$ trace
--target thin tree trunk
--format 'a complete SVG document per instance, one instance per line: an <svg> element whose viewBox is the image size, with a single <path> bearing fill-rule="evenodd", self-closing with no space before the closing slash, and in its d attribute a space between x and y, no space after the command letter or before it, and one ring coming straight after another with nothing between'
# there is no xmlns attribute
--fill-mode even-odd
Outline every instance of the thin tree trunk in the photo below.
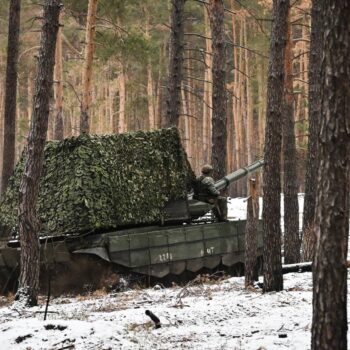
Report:
<svg viewBox="0 0 350 350"><path fill-rule="evenodd" d="M212 64L213 84L213 111L212 122L213 126L212 133L212 162L214 170L214 178L220 179L226 175L226 159L227 151L226 147L227 143L227 131L226 127L227 121L227 117L226 113L227 109L226 80L226 48L224 32L224 7L223 0L209 0L209 14L212 37L212 44L213 60Z"/></svg>
<svg viewBox="0 0 350 350"><path fill-rule="evenodd" d="M248 199L247 210L246 232L245 237L245 287L254 286L254 281L258 278L256 269L257 263L257 251L258 243L257 239L258 235L259 209L259 200L256 181L250 178L249 183L249 189L250 195Z"/></svg>
<svg viewBox="0 0 350 350"><path fill-rule="evenodd" d="M347 316L347 271L346 267L348 248L350 197L350 91L349 87L350 75L350 5L348 0L330 0L322 4L321 12L324 30L323 43L323 57L321 69L321 116L320 131L318 141L320 163L317 180L318 186L316 204L316 230L317 244L313 270L313 307L312 350L346 350L348 325Z"/></svg>
<svg viewBox="0 0 350 350"><path fill-rule="evenodd" d="M15 161L16 133L16 114L17 80L18 75L17 68L19 48L20 17L21 7L21 0L11 0L10 3L9 15L8 36L7 59L5 97L4 120L4 136L3 157L1 186L1 195L5 192L7 187L8 181L13 172Z"/></svg>
<svg viewBox="0 0 350 350"><path fill-rule="evenodd" d="M149 130L155 129L155 104L153 82L152 71L152 67L150 61L147 66L147 87L148 105Z"/></svg>
<svg viewBox="0 0 350 350"><path fill-rule="evenodd" d="M166 49L166 43L164 43L162 49L159 53L159 64L157 82L156 94L155 111L155 128L157 129L161 127L162 119L162 117L161 119L163 107L162 109L163 101L163 81L164 79L162 73L162 67L164 63L163 62L165 59L166 53L165 55Z"/></svg>
<svg viewBox="0 0 350 350"><path fill-rule="evenodd" d="M212 110L212 46L210 37L211 35L209 19L208 12L205 6L204 8L205 27L206 45L206 53L204 53L205 67L203 88L204 90L204 95L202 128L203 158L203 163L209 163L211 156L211 132Z"/></svg>
<svg viewBox="0 0 350 350"><path fill-rule="evenodd" d="M44 150L48 126L50 97L53 81L53 72L54 68L56 39L59 26L59 14L61 5L59 0L46 0L44 3L43 16L43 22L40 48L39 52L37 76L36 76L31 128L28 139L27 158L20 186L19 215L19 233L21 249L19 286L17 294L17 298L25 301L27 305L32 306L37 304L37 300L39 285L40 259L40 255L38 235L40 228L40 224L36 212L36 207L39 191L39 183L43 168Z"/></svg>
<svg viewBox="0 0 350 350"><path fill-rule="evenodd" d="M27 137L29 129L30 128L31 120L32 102L33 98L33 73L30 71L28 71L27 86L27 119L25 127Z"/></svg>
<svg viewBox="0 0 350 350"><path fill-rule="evenodd" d="M241 132L240 130L242 144L241 145L242 154L241 155L242 162L241 166L244 166L247 162L247 114L246 85L245 68L246 70L245 53L247 51L242 48L240 50L240 68L239 66L240 72L240 114L241 118L240 122ZM245 44L244 28L245 15L241 16L240 25L241 29L240 34L240 43L244 48ZM246 197L246 180L242 179L240 182L241 188L241 195Z"/></svg>
<svg viewBox="0 0 350 350"><path fill-rule="evenodd" d="M119 108L118 129L118 133L123 133L127 130L126 123L125 111L126 105L126 79L123 66L121 66L121 71L118 77L119 98Z"/></svg>
<svg viewBox="0 0 350 350"><path fill-rule="evenodd" d="M55 58L54 78L55 84L54 83L55 96L55 111L54 124L53 139L58 140L62 140L64 137L63 111L63 80L62 57L62 37L61 33L62 31L62 27L60 27L57 36ZM61 13L60 17L60 21L62 21L63 13Z"/></svg>
<svg viewBox="0 0 350 350"><path fill-rule="evenodd" d="M317 183L316 179L318 170L318 157L317 140L319 127L321 107L320 99L321 83L320 77L322 57L323 29L323 19L321 15L321 0L314 0L311 13L312 20L310 50L309 77L309 137L307 155L307 160L305 180L305 191L303 215L303 242L302 253L304 261L312 261L314 257L315 247L313 243L309 246L310 242L315 242L314 235L315 210L317 189Z"/></svg>
<svg viewBox="0 0 350 350"><path fill-rule="evenodd" d="M168 86L167 109L166 119L164 121L165 126L178 126L181 107L181 88L183 64L184 31L184 9L186 0L172 0L171 34L170 35L170 50L169 67Z"/></svg>
<svg viewBox="0 0 350 350"><path fill-rule="evenodd" d="M282 132L283 134L283 141L284 179L283 183L284 193L284 263L289 264L298 263L300 259L299 219L298 193L297 178L297 162L296 147L294 127L294 103L293 80L293 45L291 13L291 9L289 9L288 20L287 45L286 45L284 62L285 76L284 107Z"/></svg>
<svg viewBox="0 0 350 350"><path fill-rule="evenodd" d="M241 144L239 130L238 107L237 107L239 102L237 94L238 88L238 64L237 53L238 49L237 46L233 46L232 51L233 49L233 84L232 109L234 129L235 133L234 132L235 148L235 167L238 168L241 163L241 153L240 155ZM236 33L237 29L236 20L236 14L232 13L232 32L233 42L237 44L237 37L238 37ZM234 11L234 0L231 0L231 9L233 13ZM237 184L233 184L236 188L236 194L237 192Z"/></svg>
<svg viewBox="0 0 350 350"><path fill-rule="evenodd" d="M267 98L267 108L265 142L265 161L263 177L264 190L263 219L264 245L263 251L264 267L264 292L275 291L279 291L283 289L283 282L281 252L280 202L281 185L280 174L281 139L282 133L282 114L284 83L284 53L286 42L288 9L290 5L289 0L273 0L273 19L271 35Z"/></svg>
<svg viewBox="0 0 350 350"><path fill-rule="evenodd" d="M254 125L253 106L251 86L250 69L250 63L249 54L248 50L245 50L245 68L246 78L245 76L246 84L246 91L247 113L247 139L246 137L247 145L247 163L250 164L253 162L254 156L254 146L255 142L254 133ZM247 21L245 18L243 27L244 31L244 45L248 48L247 30L248 24L247 26Z"/></svg>
<svg viewBox="0 0 350 350"><path fill-rule="evenodd" d="M239 163L237 164L237 168L243 166L243 148L242 125L242 101L241 103L242 96L241 92L242 92L241 86L242 82L242 77L240 71L242 67L242 57L243 57L241 47L240 49L236 48L236 55L237 59L236 66L237 67L236 72L237 83L236 84L237 89L236 90L237 101L235 118L237 119L237 125L236 136L239 144L237 150L238 155L239 159ZM242 42L241 40L242 36L242 28L240 24L241 20L237 21L236 34L236 40L241 46ZM238 183L238 193L241 194L242 192L242 188L240 183Z"/></svg>
<svg viewBox="0 0 350 350"><path fill-rule="evenodd" d="M148 115L148 126L150 130L156 129L155 128L155 105L154 86L151 60L152 59L148 58L147 69L147 93ZM144 6L144 11L146 19L146 26L145 35L148 41L151 39L149 31L150 29L150 17L149 12L146 6Z"/></svg>
<svg viewBox="0 0 350 350"><path fill-rule="evenodd" d="M83 70L82 84L83 88L81 111L80 124L80 133L90 133L90 125L89 121L90 115L90 109L92 98L92 69L94 50L94 40L96 28L96 24L97 0L89 0L87 19L86 31L85 54L85 58Z"/></svg>
<svg viewBox="0 0 350 350"><path fill-rule="evenodd" d="M264 143L265 121L265 114L266 116L264 102L266 100L265 96L265 92L264 85L265 87L264 70L264 66L265 65L261 64L258 67L258 87L259 109L258 121L259 143L259 154L263 154Z"/></svg>

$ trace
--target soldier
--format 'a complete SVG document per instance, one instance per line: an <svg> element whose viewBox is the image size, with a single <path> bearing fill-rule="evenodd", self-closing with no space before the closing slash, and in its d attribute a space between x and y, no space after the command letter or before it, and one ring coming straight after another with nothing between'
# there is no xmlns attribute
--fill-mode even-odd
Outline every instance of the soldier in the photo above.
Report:
<svg viewBox="0 0 350 350"><path fill-rule="evenodd" d="M202 175L198 176L194 184L194 199L195 199L212 204L214 204L213 212L218 221L227 221L227 197L220 196L220 192L216 189L214 185L214 181L212 177L213 169L212 165L204 165L202 169Z"/></svg>

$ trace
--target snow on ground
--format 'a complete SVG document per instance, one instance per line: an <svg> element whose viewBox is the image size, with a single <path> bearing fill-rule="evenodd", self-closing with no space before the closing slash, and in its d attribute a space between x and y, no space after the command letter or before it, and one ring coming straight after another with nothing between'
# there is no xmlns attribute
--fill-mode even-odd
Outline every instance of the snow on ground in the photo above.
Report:
<svg viewBox="0 0 350 350"><path fill-rule="evenodd" d="M48 319L44 322L45 299L39 307L27 309L17 308L16 304L0 308L0 349L34 349L156 349L269 349L309 349L310 337L312 288L311 273L285 274L285 290L278 293L262 294L261 289L244 290L244 277L224 279L214 282L197 282L185 287L176 286L171 288L134 290L107 295L76 298L56 298L50 303ZM161 328L155 329L145 312L149 308L161 321Z"/></svg>
<svg viewBox="0 0 350 350"><path fill-rule="evenodd" d="M131 290L119 293L57 298L51 300L47 320L43 322L45 306L45 296L41 297L38 307L26 309L15 303L10 304L0 298L0 350L79 349L223 349L257 350L290 349L302 350L310 348L310 333L312 306L312 282L311 273L293 273L284 276L284 291L276 293L263 294L258 287L248 291L244 289L244 277L238 277L215 280L197 280L185 286L176 286L164 289L158 288ZM246 211L246 201L242 198L230 200L229 218L245 219ZM159 317L162 327L157 330L144 312L150 310Z"/></svg>

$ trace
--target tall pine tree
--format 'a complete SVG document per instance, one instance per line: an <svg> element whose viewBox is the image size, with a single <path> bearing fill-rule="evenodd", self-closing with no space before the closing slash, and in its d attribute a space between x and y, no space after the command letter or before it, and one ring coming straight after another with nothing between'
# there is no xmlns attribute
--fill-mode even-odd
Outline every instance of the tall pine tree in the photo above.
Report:
<svg viewBox="0 0 350 350"><path fill-rule="evenodd" d="M313 314L312 337L312 349L323 350L330 349L347 350L347 271L346 262L348 250L349 219L350 167L350 91L349 87L350 75L350 4L348 0L329 0L324 3L321 11L324 29L323 44L323 58L321 70L321 120L318 144L320 162L317 181L318 185L316 204L316 235L317 239L313 273Z"/></svg>

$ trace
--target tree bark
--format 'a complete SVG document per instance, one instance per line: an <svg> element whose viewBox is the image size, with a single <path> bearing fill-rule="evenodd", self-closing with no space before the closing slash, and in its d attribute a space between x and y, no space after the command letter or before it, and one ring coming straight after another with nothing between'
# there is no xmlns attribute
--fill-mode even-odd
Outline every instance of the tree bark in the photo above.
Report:
<svg viewBox="0 0 350 350"><path fill-rule="evenodd" d="M121 71L118 77L119 102L119 108L118 129L118 133L122 133L126 131L127 129L125 112L126 106L126 75L124 72L124 68L122 64L121 65Z"/></svg>
<svg viewBox="0 0 350 350"><path fill-rule="evenodd" d="M247 213L247 217L245 235L245 287L253 286L258 277L257 274L257 248L258 246L257 237L259 217L259 200L257 188L255 180L251 179L249 180L250 197L248 198Z"/></svg>
<svg viewBox="0 0 350 350"><path fill-rule="evenodd" d="M314 244L308 248L308 244L311 234L311 240L315 242L314 235L315 211L317 188L317 181L316 181L318 169L318 157L317 140L319 128L321 107L321 101L320 97L321 83L320 75L321 71L322 51L324 21L321 15L321 0L314 0L312 4L312 9L311 14L312 18L310 50L309 77L309 134L306 171L305 180L305 191L303 215L303 261L313 261L315 250Z"/></svg>
<svg viewBox="0 0 350 350"><path fill-rule="evenodd" d="M226 80L226 48L224 30L224 7L223 0L209 0L209 16L212 35L212 48L213 58L212 65L213 87L212 104L213 102L212 121L212 163L214 170L214 178L218 179L223 177L226 175L227 133L226 127L227 121L227 117L226 113L227 107Z"/></svg>
<svg viewBox="0 0 350 350"><path fill-rule="evenodd" d="M5 192L7 187L8 181L14 170L15 158L16 126L16 113L17 83L18 73L17 68L19 49L20 16L21 8L21 0L10 0L9 16L8 35L7 59L5 95L4 122L4 135L3 158L2 170L1 189L1 195Z"/></svg>
<svg viewBox="0 0 350 350"><path fill-rule="evenodd" d="M283 134L283 154L284 178L283 182L284 202L284 264L292 264L300 261L299 217L298 195L297 176L297 172L296 168L297 164L296 146L294 126L294 102L293 79L293 41L292 32L291 9L289 9L288 20L287 42L285 52L284 66L285 72L284 107L282 132Z"/></svg>
<svg viewBox="0 0 350 350"><path fill-rule="evenodd" d="M235 148L235 158L236 162L235 167L239 168L241 161L241 150L240 152L241 147L240 128L239 126L238 105L239 102L237 94L238 90L238 57L237 59L238 53L238 48L235 46L233 46L233 63L234 67L233 76L233 88L232 107L234 130L235 138L234 136ZM232 19L232 30L233 42L237 44L237 25L236 14L233 13L231 17ZM238 193L238 183L231 184L235 187L235 193ZM234 8L234 0L231 0L231 9L234 13L235 6Z"/></svg>
<svg viewBox="0 0 350 350"><path fill-rule="evenodd" d="M94 50L94 41L96 25L97 0L89 0L88 9L86 31L86 39L85 58L83 70L83 76L82 81L83 89L81 110L80 125L80 133L90 133L90 125L89 121L90 107L92 99L92 93L91 89L92 83L92 69Z"/></svg>
<svg viewBox="0 0 350 350"><path fill-rule="evenodd" d="M203 102L203 114L202 127L203 161L204 164L209 163L211 158L211 141L212 119L212 48L210 36L211 36L208 12L205 6L204 8L205 30L206 51L203 56L205 63L204 81L203 86L204 91Z"/></svg>
<svg viewBox="0 0 350 350"><path fill-rule="evenodd" d="M61 33L63 31L61 26L58 31L56 43L55 62L54 74L54 78L55 84L54 83L55 97L55 114L54 123L53 140L62 140L64 137L63 109L63 80L62 57L62 37ZM62 14L61 12L60 20L62 20Z"/></svg>
<svg viewBox="0 0 350 350"><path fill-rule="evenodd" d="M320 162L317 181L318 185L316 203L316 232L317 242L313 272L313 314L312 337L312 349L323 350L329 349L347 350L347 276L346 261L348 249L349 216L350 168L350 94L349 84L350 78L350 3L346 0L331 0L323 3L321 11L324 31L323 42L323 58L321 68L321 121L318 141L319 157Z"/></svg>
<svg viewBox="0 0 350 350"><path fill-rule="evenodd" d="M250 70L251 65L250 60L249 51L246 49L244 53L245 57L245 70L246 78L245 76L246 86L246 98L247 126L246 130L247 138L246 136L247 148L247 163L250 164L252 163L255 157L255 151L254 147L255 144L254 125L253 104L251 83ZM243 24L244 36L244 46L248 48L248 25L246 17Z"/></svg>
<svg viewBox="0 0 350 350"><path fill-rule="evenodd" d="M27 158L20 186L19 211L19 233L21 249L19 286L17 294L17 298L24 300L29 307L37 304L37 300L39 284L39 274L40 254L38 235L40 227L39 221L36 214L36 207L39 191L39 183L43 167L44 153L44 148L47 134L49 110L50 94L52 89L55 54L56 39L59 26L59 14L61 5L59 0L46 0L44 3L43 16L43 23L41 39L38 62L38 68L35 83L35 89L33 101L32 122L30 132L28 137Z"/></svg>
<svg viewBox="0 0 350 350"><path fill-rule="evenodd" d="M168 85L167 108L166 118L163 122L164 126L168 127L171 126L178 126L181 109L181 88L183 65L184 32L184 9L186 0L172 0L171 32L170 37L170 48Z"/></svg>
<svg viewBox="0 0 350 350"><path fill-rule="evenodd" d="M281 258L281 238L280 215L280 196L281 188L280 171L281 167L280 163L281 149L282 121L282 114L284 83L284 53L286 44L287 24L288 9L290 5L289 0L273 0L273 19L271 35L267 98L267 108L264 157L265 161L263 176L263 190L264 194L263 215L264 246L263 250L264 268L264 292L275 291L279 291L283 289L283 280Z"/></svg>

